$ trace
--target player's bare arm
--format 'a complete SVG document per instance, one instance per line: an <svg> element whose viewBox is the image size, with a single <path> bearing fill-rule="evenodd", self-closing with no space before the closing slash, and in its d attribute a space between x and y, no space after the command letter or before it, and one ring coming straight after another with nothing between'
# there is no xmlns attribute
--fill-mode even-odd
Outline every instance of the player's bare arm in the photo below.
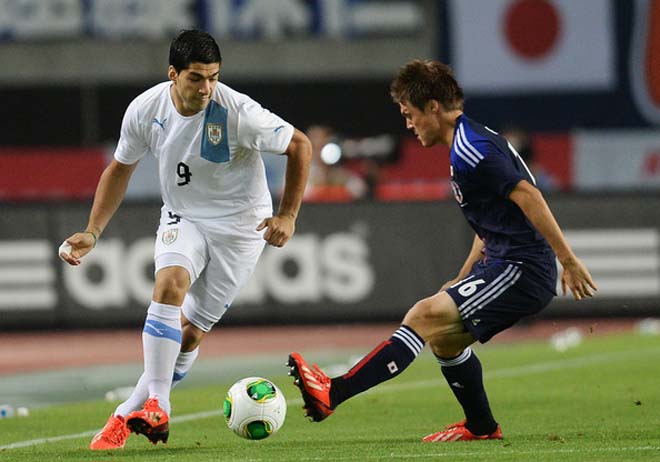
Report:
<svg viewBox="0 0 660 462"><path fill-rule="evenodd" d="M130 178L138 163L126 165L113 159L103 172L98 183L89 220L85 231L76 233L65 240L71 247L71 253L60 253L61 258L68 263L75 266L80 265L80 259L92 250L103 231L123 200Z"/></svg>
<svg viewBox="0 0 660 462"><path fill-rule="evenodd" d="M312 152L311 143L305 134L294 128L294 133L287 149L284 154L288 157L286 169L284 189L277 214L262 221L256 229L260 230L267 228L263 238L272 246L281 247L286 244L295 232L295 224L302 201L303 195L309 174Z"/></svg>
<svg viewBox="0 0 660 462"><path fill-rule="evenodd" d="M464 263L457 276L443 285L440 290L444 290L450 287L467 276L470 272L475 263L476 263L483 258L483 250L485 245L482 239L476 234L475 235L472 247Z"/></svg>
<svg viewBox="0 0 660 462"><path fill-rule="evenodd" d="M509 195L509 199L518 205L528 219L549 243L563 267L561 279L563 293L565 294L568 287L577 301L592 296L597 287L586 267L578 257L573 253L560 228L541 193L538 189L525 180L521 180Z"/></svg>

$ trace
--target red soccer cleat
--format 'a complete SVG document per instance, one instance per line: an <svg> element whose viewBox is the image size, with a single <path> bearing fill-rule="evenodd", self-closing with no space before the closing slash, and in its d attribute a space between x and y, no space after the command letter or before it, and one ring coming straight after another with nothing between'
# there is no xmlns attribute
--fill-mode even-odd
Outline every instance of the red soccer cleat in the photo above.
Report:
<svg viewBox="0 0 660 462"><path fill-rule="evenodd" d="M145 435L151 443L156 444L160 441L167 443L169 432L169 419L168 415L164 410L160 408L157 398L149 398L145 403L142 410L134 411L129 414L126 419L127 425L131 432Z"/></svg>
<svg viewBox="0 0 660 462"><path fill-rule="evenodd" d="M130 431L126 425L125 417L119 416L111 415L102 430L94 436L90 443L89 448L92 450L111 450L123 448L130 434Z"/></svg>
<svg viewBox="0 0 660 462"><path fill-rule="evenodd" d="M498 440L503 439L501 428L499 424L493 433L485 435L475 435L465 427L466 420L461 421L447 426L444 431L438 432L427 436L423 438L422 442L448 442L463 441L486 440Z"/></svg>
<svg viewBox="0 0 660 462"><path fill-rule="evenodd" d="M330 401L330 397L331 379L315 364L310 368L299 353L294 352L289 355L288 365L291 369L289 374L295 378L294 383L300 390L305 404L304 408L306 412L306 416L310 417L314 422L319 422L331 415L335 411L331 408Z"/></svg>

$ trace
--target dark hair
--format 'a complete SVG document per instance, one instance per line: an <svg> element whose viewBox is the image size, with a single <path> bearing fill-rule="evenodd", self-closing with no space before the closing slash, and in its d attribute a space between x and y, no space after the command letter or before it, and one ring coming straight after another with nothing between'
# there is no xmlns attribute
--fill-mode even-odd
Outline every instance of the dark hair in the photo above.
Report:
<svg viewBox="0 0 660 462"><path fill-rule="evenodd" d="M194 30L182 30L172 41L170 46L169 63L178 72L189 67L191 63L196 62L208 64L215 63L221 63L221 53L218 45L212 36L204 31Z"/></svg>
<svg viewBox="0 0 660 462"><path fill-rule="evenodd" d="M416 59L403 66L396 77L392 82L390 88L390 93L393 100L398 103L408 102L419 109L423 111L429 100L437 100L447 110L463 109L464 96L463 91L455 79L451 68L447 65L438 61L425 61Z"/></svg>

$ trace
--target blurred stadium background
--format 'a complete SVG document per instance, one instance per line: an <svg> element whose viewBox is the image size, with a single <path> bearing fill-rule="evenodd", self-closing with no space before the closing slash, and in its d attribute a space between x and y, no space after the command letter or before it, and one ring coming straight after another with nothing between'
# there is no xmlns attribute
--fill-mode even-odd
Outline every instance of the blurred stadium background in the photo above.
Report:
<svg viewBox="0 0 660 462"><path fill-rule="evenodd" d="M140 328L153 281L152 244L161 200L152 159L144 159L133 178L127 199L94 251L80 268L64 267L55 254L60 241L85 225L97 179L114 150L124 109L139 92L166 78L168 41L180 28L205 28L218 39L223 55L221 80L247 94L309 134L314 144L314 166L295 238L283 249L266 249L255 276L223 320L231 325L367 322L395 323L414 301L433 292L456 273L468 251L472 236L453 201L448 184L448 161L444 148L424 150L408 132L388 92L389 82L402 64L413 58L436 58L452 64L467 96L466 113L508 135L527 159L576 252L585 260L600 288L597 298L578 304L559 296L541 317L626 318L657 315L660 300L660 1L654 0L105 0L0 0L0 330L16 341L17 331L39 329L80 332L92 328ZM264 156L275 201L282 185L283 158ZM14 354L4 348L0 356L6 365Z"/></svg>

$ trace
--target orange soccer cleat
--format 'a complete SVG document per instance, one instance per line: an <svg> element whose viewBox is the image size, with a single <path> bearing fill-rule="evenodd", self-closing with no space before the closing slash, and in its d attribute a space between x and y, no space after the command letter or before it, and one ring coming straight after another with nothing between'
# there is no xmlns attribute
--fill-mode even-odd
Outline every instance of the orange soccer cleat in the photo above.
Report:
<svg viewBox="0 0 660 462"><path fill-rule="evenodd" d="M92 450L110 450L123 448L130 434L130 431L127 426L124 417L113 415L110 416L102 430L94 436L90 443L89 448Z"/></svg>
<svg viewBox="0 0 660 462"><path fill-rule="evenodd" d="M319 422L331 415L335 411L331 408L330 401L330 397L331 379L315 364L310 368L300 354L294 352L289 355L288 364L290 368L289 374L295 378L294 383L300 390L305 404L304 408L306 412L306 416L310 417L314 422Z"/></svg>
<svg viewBox="0 0 660 462"><path fill-rule="evenodd" d="M427 436L423 438L422 442L446 442L463 441L486 440L499 440L504 438L499 424L494 432L484 435L476 435L466 428L465 425L466 421L464 420L447 426L444 430Z"/></svg>
<svg viewBox="0 0 660 462"><path fill-rule="evenodd" d="M145 435L151 443L156 444L160 441L166 444L169 434L169 416L164 410L160 408L157 398L149 398L145 403L143 409L131 412L126 418L127 425L131 432Z"/></svg>

